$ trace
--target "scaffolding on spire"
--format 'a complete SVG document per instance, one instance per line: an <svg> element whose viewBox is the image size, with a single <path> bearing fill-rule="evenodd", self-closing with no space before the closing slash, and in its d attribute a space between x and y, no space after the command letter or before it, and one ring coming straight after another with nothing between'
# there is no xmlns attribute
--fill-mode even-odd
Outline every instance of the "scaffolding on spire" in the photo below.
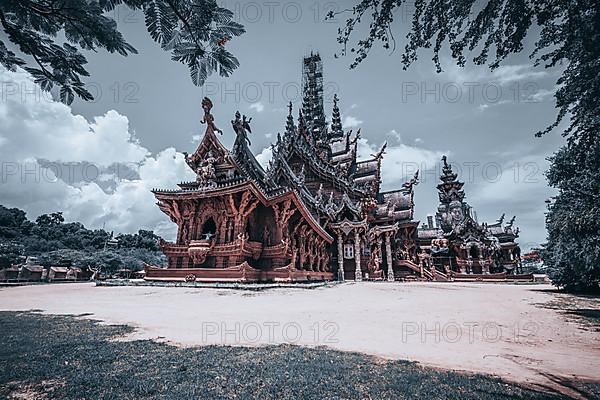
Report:
<svg viewBox="0 0 600 400"><path fill-rule="evenodd" d="M303 63L302 85L303 91L303 105L302 103L303 114L309 131L315 140L327 139L327 129L323 101L323 68L320 54L312 54L304 58Z"/></svg>

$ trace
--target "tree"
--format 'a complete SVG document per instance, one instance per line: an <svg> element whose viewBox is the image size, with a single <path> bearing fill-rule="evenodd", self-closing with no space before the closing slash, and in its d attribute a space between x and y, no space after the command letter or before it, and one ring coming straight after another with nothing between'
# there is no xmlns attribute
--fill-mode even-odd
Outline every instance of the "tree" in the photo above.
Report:
<svg viewBox="0 0 600 400"><path fill-rule="evenodd" d="M113 272L120 268L143 269L144 263L155 265L162 265L167 261L158 244L160 238L152 231L140 230L135 234L127 234L119 235L119 248L102 251L111 235L102 229L98 230L89 230L82 224L78 222L65 223L61 212L50 213L39 216L34 224L27 219L25 212L16 208L9 209L0 205L0 268L5 267L18 263L22 255L37 255L40 263L44 265L63 265L68 262L74 266L84 268L88 266L99 268L104 272Z"/></svg>
<svg viewBox="0 0 600 400"><path fill-rule="evenodd" d="M239 66L239 62L224 46L229 40L244 33L244 26L232 20L233 14L230 10L218 6L216 0L3 0L0 4L0 23L8 39L18 50L19 56L0 40L0 63L11 71L20 65L30 73L43 90L49 91L55 86L59 87L60 101L71 105L75 95L85 100L92 100L93 96L85 87L82 77L90 76L85 67L87 60L80 50L96 51L100 49L125 56L138 51L126 41L118 30L116 21L106 14L121 5L144 12L147 30L154 41L160 44L163 49L171 52L172 59L188 66L194 85L203 85L207 77L216 71L222 76L228 76ZM65 42L60 45L57 41L58 33L63 33ZM31 57L32 62L28 64L22 56Z"/></svg>
<svg viewBox="0 0 600 400"><path fill-rule="evenodd" d="M467 54L473 54L472 62L477 65L488 64L491 69L497 68L509 55L521 52L526 38L534 35L535 43L531 57L535 66L543 65L547 68L563 68L555 95L557 116L549 126L535 134L539 137L554 130L566 118L570 120L562 134L567 138L566 144L550 160L552 165L547 173L548 183L559 191L547 213L548 239L544 259L553 272L554 283L571 290L599 289L600 277L600 232L599 228L600 180L600 149L600 49L600 1L591 0L414 0L414 14L401 59L405 70L416 60L420 49L432 49L434 65L441 72L440 53L447 44L453 58L459 66L465 66ZM369 25L367 36L357 41L355 46L350 45L349 53L355 56L349 68L355 68L366 58L375 43L379 42L387 49L396 49L393 33L394 14L407 0L362 0L348 12L352 14L338 31L338 41L342 46L341 56L346 55L355 29L366 19ZM327 18L335 17L332 11Z"/></svg>
<svg viewBox="0 0 600 400"><path fill-rule="evenodd" d="M64 222L64 218L62 214L62 212L57 212L53 213L40 215L36 220L36 223L40 226L54 226L62 224Z"/></svg>

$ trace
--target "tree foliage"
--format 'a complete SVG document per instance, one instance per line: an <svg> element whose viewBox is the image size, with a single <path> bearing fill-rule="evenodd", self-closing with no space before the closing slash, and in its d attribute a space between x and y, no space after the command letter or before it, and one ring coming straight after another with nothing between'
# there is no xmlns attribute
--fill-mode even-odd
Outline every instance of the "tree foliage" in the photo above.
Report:
<svg viewBox="0 0 600 400"><path fill-rule="evenodd" d="M600 153L598 146L600 139L600 41L600 1L591 0L413 0L414 13L401 58L402 67L406 69L417 59L420 49L431 49L436 70L441 72L440 53L447 47L458 66L465 66L469 54L476 65L488 64L489 68L495 69L512 54L522 52L526 39L535 39L534 49L530 55L535 66L542 65L548 68L560 68L562 73L558 80L555 96L557 115L554 121L535 135L539 137L554 130L563 120L569 119L563 134L567 139L566 144L550 159L552 163L547 175L549 184L560 190L547 214L548 242L544 257L553 271L554 283L568 289L599 288L600 276L600 215L598 208L600 201ZM395 49L396 41L393 32L395 15L403 5L407 5L407 0L362 0L351 9L343 27L338 29L338 41L342 46L341 55L353 54L353 60L350 67L355 68L367 57L374 44L381 43L385 49ZM353 44L353 34L364 20L368 20L368 34Z"/></svg>
<svg viewBox="0 0 600 400"><path fill-rule="evenodd" d="M159 247L158 242L160 238L151 231L145 230L140 230L135 234L122 234L117 236L118 246L106 249L106 243L114 235L103 230L89 230L82 224L77 222L65 223L61 212L46 214L39 216L34 223L28 220L24 211L16 208L9 209L0 205L0 266L6 267L17 263L21 256L38 256L39 261L44 265L60 265L65 262L76 267L99 267L105 272L112 272L120 268L137 269L143 268L143 263L158 265L164 264L165 259Z"/></svg>
<svg viewBox="0 0 600 400"><path fill-rule="evenodd" d="M0 63L11 71L20 65L28 71L43 90L49 91L56 86L59 91L61 101L70 105L76 95L85 100L92 100L93 96L85 87L82 77L90 76L85 67L87 60L80 50L96 51L100 49L126 56L138 51L127 42L118 29L117 22L107 14L122 5L144 13L147 30L154 41L171 54L172 59L188 66L194 85L202 85L210 74L217 72L222 76L229 76L239 65L238 61L224 46L229 40L244 33L244 27L233 20L233 13L228 9L218 6L215 0L3 0L0 4L0 23L8 39L16 49L12 50L0 39ZM24 56L30 57L32 62L26 62ZM58 36L62 33L61 39L59 44Z"/></svg>

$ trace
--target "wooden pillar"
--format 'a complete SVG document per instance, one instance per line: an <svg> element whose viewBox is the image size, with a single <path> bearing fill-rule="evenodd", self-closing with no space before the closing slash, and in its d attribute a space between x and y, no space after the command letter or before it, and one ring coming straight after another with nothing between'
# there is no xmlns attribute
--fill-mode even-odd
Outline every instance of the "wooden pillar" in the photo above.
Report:
<svg viewBox="0 0 600 400"><path fill-rule="evenodd" d="M356 266L355 273L355 281L362 281L362 274L360 256L361 258L360 249L360 234L358 229L355 229L355 244L354 242L355 249L354 253L355 257L355 262Z"/></svg>
<svg viewBox="0 0 600 400"><path fill-rule="evenodd" d="M344 281L344 266L343 245L343 236L342 232L338 232L337 238L338 250L338 280L340 281Z"/></svg>
<svg viewBox="0 0 600 400"><path fill-rule="evenodd" d="M391 245L390 237L390 233L386 233L385 235L386 249L386 260L388 269L387 270L387 280L390 281L394 281L394 274L392 262Z"/></svg>
<svg viewBox="0 0 600 400"><path fill-rule="evenodd" d="M480 256L479 259L480 264L482 268L482 274L489 274L489 264L484 260L482 256Z"/></svg>

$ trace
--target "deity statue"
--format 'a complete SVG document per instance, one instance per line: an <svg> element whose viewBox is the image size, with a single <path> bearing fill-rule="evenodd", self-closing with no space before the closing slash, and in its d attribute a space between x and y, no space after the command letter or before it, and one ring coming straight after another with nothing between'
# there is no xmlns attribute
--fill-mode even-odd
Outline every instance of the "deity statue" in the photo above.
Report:
<svg viewBox="0 0 600 400"><path fill-rule="evenodd" d="M372 273L376 272L380 270L381 260L381 249L377 245L374 250L371 254L371 258L369 262L369 269Z"/></svg>
<svg viewBox="0 0 600 400"><path fill-rule="evenodd" d="M247 142L250 147L251 143L248 137L248 133L252 133L250 126L250 121L251 123L252 118L247 119L247 118L244 114L243 118L238 110L235 115L235 120L231 121L233 128L236 133L237 137L242 139L242 140Z"/></svg>
<svg viewBox="0 0 600 400"><path fill-rule="evenodd" d="M202 162L196 171L197 175L197 181L203 186L207 188L212 188L216 187L216 176L215 163L217 162L217 158L213 154L211 150L209 150L206 157Z"/></svg>
<svg viewBox="0 0 600 400"><path fill-rule="evenodd" d="M455 200L450 203L449 208L449 217L451 221L453 228L460 224L464 219L465 218L462 203L456 200Z"/></svg>
<svg viewBox="0 0 600 400"><path fill-rule="evenodd" d="M268 246L272 245L271 244L271 233L269 228L266 224L263 231L263 238L262 236L263 245Z"/></svg>
<svg viewBox="0 0 600 400"><path fill-rule="evenodd" d="M204 112L204 116L202 121L201 122L201 123L205 123L208 125L208 129L211 130L215 131L221 134L222 134L222 132L219 128L218 129L214 123L214 118L211 113L211 108L212 110L213 105L212 101L207 97L204 97L201 104L202 104L202 108Z"/></svg>

